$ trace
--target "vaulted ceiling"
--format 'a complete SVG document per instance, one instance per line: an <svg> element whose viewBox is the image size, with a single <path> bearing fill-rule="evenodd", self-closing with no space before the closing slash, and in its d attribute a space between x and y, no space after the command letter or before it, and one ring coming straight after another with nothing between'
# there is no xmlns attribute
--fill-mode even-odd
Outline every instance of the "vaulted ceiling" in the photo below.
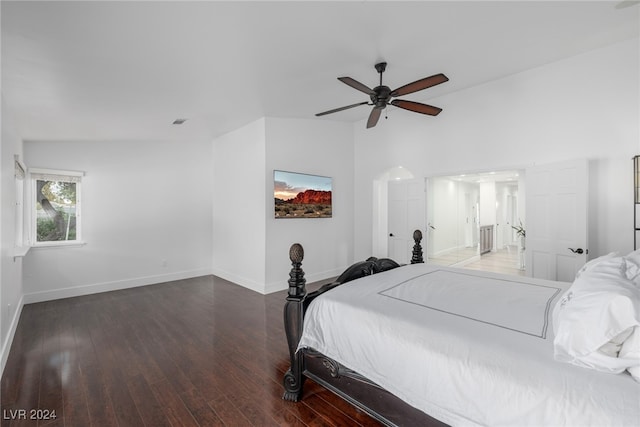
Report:
<svg viewBox="0 0 640 427"><path fill-rule="evenodd" d="M500 78L639 35L640 7L633 2L589 1L513 1L379 2L375 1L311 2L189 2L185 1L99 2L1 2L2 58L2 96L24 140L63 140L210 139L264 116L356 121L367 118L370 107L363 106L320 118L315 113L367 100L366 96L335 79L347 75L373 88L379 81L373 64L383 60L389 63L383 79L392 88L442 71L451 81L405 97L426 104L432 98ZM182 126L171 125L178 118L188 119Z"/></svg>

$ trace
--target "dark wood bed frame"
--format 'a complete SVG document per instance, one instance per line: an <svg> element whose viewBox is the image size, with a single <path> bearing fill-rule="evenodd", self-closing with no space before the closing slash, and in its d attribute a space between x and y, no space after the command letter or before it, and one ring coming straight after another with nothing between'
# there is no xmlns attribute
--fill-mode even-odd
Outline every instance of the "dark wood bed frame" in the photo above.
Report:
<svg viewBox="0 0 640 427"><path fill-rule="evenodd" d="M304 381L308 378L330 390L382 423L391 426L443 426L444 424L406 403L367 378L320 353L312 349L303 349L296 351L302 335L304 315L309 304L318 296L340 285L361 277L400 267L398 263L388 258L379 259L372 257L364 261L357 262L344 271L336 280L310 293L306 293L304 273L301 267L304 251L301 245L296 243L291 246L289 253L292 266L288 283L289 288L284 311L284 321L291 363L290 368L285 374L283 382L285 390L283 399L296 402L302 398ZM419 229L413 232L414 245L412 255L411 264L424 263L421 246L422 234Z"/></svg>

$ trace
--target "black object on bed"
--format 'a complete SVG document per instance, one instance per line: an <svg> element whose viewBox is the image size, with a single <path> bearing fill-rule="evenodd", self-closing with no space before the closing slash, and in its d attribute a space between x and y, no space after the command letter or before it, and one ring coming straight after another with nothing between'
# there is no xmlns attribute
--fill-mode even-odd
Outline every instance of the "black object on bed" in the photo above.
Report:
<svg viewBox="0 0 640 427"><path fill-rule="evenodd" d="M398 263L388 258L379 259L374 257L355 263L344 271L334 282L324 285L316 291L307 294L305 286L306 282L301 265L305 254L301 245L296 243L291 246L289 256L292 263L289 281L289 288L284 311L284 319L291 364L290 368L284 376L285 400L296 402L302 398L304 381L307 377L330 390L386 425L403 425L440 426L444 424L408 404L365 377L318 352L311 349L301 349L296 352L303 330L303 320L307 308L314 298L340 285L359 278L400 267ZM420 230L416 230L413 235L414 241L411 263L423 263L423 259L421 246L422 234Z"/></svg>

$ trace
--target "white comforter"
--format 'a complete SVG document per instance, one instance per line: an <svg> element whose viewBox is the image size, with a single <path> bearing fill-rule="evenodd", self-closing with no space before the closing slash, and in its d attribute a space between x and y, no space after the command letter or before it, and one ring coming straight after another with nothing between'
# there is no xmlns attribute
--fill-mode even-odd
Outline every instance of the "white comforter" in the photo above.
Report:
<svg viewBox="0 0 640 427"><path fill-rule="evenodd" d="M553 355L553 332L550 313L559 296L570 284L525 278L511 278L501 275L417 264L406 266L347 283L324 294L311 303L305 316L304 331L299 348L310 347L369 378L413 406L446 423L453 425L521 426L588 425L640 425L640 386L627 374L616 375L598 372L555 361Z"/></svg>

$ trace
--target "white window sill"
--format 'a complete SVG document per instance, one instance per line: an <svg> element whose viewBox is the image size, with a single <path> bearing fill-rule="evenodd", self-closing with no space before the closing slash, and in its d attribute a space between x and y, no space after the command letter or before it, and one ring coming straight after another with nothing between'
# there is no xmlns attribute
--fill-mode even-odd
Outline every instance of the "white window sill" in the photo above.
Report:
<svg viewBox="0 0 640 427"><path fill-rule="evenodd" d="M31 248L31 246L15 246L13 254L14 258L23 257L28 253Z"/></svg>
<svg viewBox="0 0 640 427"><path fill-rule="evenodd" d="M81 247L87 244L86 242L78 241L54 241L50 242L40 242L31 246L31 249L50 249L58 248Z"/></svg>

